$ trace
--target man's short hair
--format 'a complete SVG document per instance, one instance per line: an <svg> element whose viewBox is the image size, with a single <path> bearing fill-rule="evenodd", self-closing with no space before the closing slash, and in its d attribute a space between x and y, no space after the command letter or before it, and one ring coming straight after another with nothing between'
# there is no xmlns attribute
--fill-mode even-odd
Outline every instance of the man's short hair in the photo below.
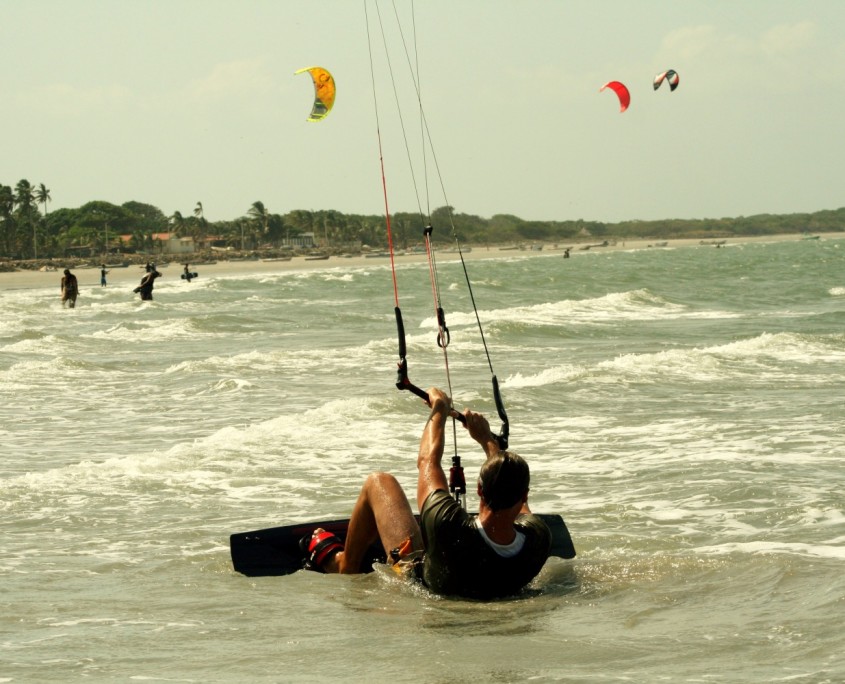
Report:
<svg viewBox="0 0 845 684"><path fill-rule="evenodd" d="M482 466L479 476L479 482L484 500L492 510L496 511L512 507L523 498L529 489L530 479L529 467L525 460L515 453L503 450L494 456L487 459Z"/></svg>

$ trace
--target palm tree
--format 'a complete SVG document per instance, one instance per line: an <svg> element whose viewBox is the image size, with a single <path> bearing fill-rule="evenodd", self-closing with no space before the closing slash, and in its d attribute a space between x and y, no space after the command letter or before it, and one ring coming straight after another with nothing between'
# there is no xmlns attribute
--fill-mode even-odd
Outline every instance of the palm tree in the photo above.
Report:
<svg viewBox="0 0 845 684"><path fill-rule="evenodd" d="M32 185L26 179L22 179L18 183L15 190L15 202L17 206L16 211L20 229L24 230L27 224L32 224L33 246L34 257L37 257L37 218L37 209Z"/></svg>
<svg viewBox="0 0 845 684"><path fill-rule="evenodd" d="M2 253L7 254L11 254L14 234L16 229L16 226L13 214L14 206L14 193L11 187L0 184L0 227L2 227L0 234L2 241Z"/></svg>
<svg viewBox="0 0 845 684"><path fill-rule="evenodd" d="M44 217L46 220L47 214L47 203L51 200L50 191L43 183L40 183L35 193L35 200L44 206ZM34 257L37 258L37 243L36 224L33 224L33 243Z"/></svg>
<svg viewBox="0 0 845 684"><path fill-rule="evenodd" d="M14 194L11 187L0 184L0 215L6 216L12 213L14 206Z"/></svg>
<svg viewBox="0 0 845 684"><path fill-rule="evenodd" d="M46 219L47 213L47 203L51 201L50 190L41 182L35 192L35 199L39 204L43 204L44 208L44 215Z"/></svg>
<svg viewBox="0 0 845 684"><path fill-rule="evenodd" d="M175 211L171 217L170 216L169 222L173 229L173 232L177 235L181 235L181 231L183 231L186 224L186 221L181 212Z"/></svg>
<svg viewBox="0 0 845 684"><path fill-rule="evenodd" d="M240 229L241 237L240 241L241 243L241 251L244 251L245 247L245 229L251 226L251 224L249 220L243 217L237 218L234 223L236 227Z"/></svg>
<svg viewBox="0 0 845 684"><path fill-rule="evenodd" d="M204 216L204 212L202 203L198 201L193 213L199 223L199 240L201 248L205 248L205 238L207 222Z"/></svg>
<svg viewBox="0 0 845 684"><path fill-rule="evenodd" d="M294 227L301 232L309 232L313 231L314 217L312 212L305 210L293 210L289 215Z"/></svg>
<svg viewBox="0 0 845 684"><path fill-rule="evenodd" d="M262 236L266 236L268 228L269 215L268 211L262 202L256 200L252 205L247 214L258 222L261 228L261 232Z"/></svg>
<svg viewBox="0 0 845 684"><path fill-rule="evenodd" d="M32 186L27 179L21 179L16 186L16 193L15 200L20 212L25 213L29 209L34 206L34 194Z"/></svg>

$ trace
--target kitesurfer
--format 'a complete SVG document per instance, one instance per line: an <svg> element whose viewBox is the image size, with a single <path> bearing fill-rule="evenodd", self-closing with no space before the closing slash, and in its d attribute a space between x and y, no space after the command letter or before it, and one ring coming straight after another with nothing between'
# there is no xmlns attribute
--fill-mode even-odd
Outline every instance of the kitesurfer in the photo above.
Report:
<svg viewBox="0 0 845 684"><path fill-rule="evenodd" d="M101 264L101 279L100 281L101 287L107 286L107 282L106 275L110 272L107 269L105 264Z"/></svg>
<svg viewBox="0 0 845 684"><path fill-rule="evenodd" d="M445 425L452 411L451 399L439 389L428 390L431 413L425 425L419 446L417 500L421 513L418 525L403 489L394 476L383 472L372 473L366 480L351 515L345 546L335 536L319 528L300 542L306 554L306 567L323 572L351 574L359 573L369 545L380 541L395 570L415 575L435 593L484 600L516 594L536 576L548 558L551 542L550 530L539 517L532 515L528 506L529 470L527 463L515 453L501 450L485 416L467 409L463 413L470 436L483 448L486 458L478 477L477 492L480 500L478 516L472 516L450 495L448 481L442 465Z"/></svg>
<svg viewBox="0 0 845 684"><path fill-rule="evenodd" d="M65 269L61 281L61 299L63 307L75 308L75 303L79 293L78 281L76 277L69 269Z"/></svg>
<svg viewBox="0 0 845 684"><path fill-rule="evenodd" d="M154 268L151 271L145 274L138 287L134 289L134 293L140 293L141 300L153 300L152 291L153 293L154 283L155 279L163 275Z"/></svg>

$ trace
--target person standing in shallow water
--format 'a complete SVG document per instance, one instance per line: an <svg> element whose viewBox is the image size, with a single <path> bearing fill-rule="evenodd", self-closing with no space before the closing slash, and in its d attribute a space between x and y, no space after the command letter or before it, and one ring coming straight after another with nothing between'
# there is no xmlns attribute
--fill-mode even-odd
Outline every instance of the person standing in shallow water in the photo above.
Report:
<svg viewBox="0 0 845 684"><path fill-rule="evenodd" d="M103 287L107 286L106 276L109 271L106 268L105 264L102 264L101 269L101 282L100 280L101 287Z"/></svg>
<svg viewBox="0 0 845 684"><path fill-rule="evenodd" d="M141 300L153 300L153 295L152 295L155 279L161 276L161 273L154 269L153 269L143 277L139 286L134 291L135 293L139 293Z"/></svg>
<svg viewBox="0 0 845 684"><path fill-rule="evenodd" d="M79 293L78 282L76 276L71 273L69 269L65 269L64 274L61 280L61 299L63 307L75 308L75 303Z"/></svg>

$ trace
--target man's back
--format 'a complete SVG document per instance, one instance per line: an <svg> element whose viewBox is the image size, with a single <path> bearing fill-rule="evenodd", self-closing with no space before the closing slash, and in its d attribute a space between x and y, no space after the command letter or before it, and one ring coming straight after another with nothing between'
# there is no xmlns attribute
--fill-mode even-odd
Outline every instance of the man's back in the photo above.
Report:
<svg viewBox="0 0 845 684"><path fill-rule="evenodd" d="M425 559L423 569L423 580L432 591L445 595L453 595L483 600L516 594L537 575L548 557L551 544L551 534L545 523L535 515L522 515L517 518L515 528L525 536L523 548L512 557L502 557L485 541L476 526L473 516L468 513L444 490L437 490L430 495L423 504L420 521L425 547Z"/></svg>

